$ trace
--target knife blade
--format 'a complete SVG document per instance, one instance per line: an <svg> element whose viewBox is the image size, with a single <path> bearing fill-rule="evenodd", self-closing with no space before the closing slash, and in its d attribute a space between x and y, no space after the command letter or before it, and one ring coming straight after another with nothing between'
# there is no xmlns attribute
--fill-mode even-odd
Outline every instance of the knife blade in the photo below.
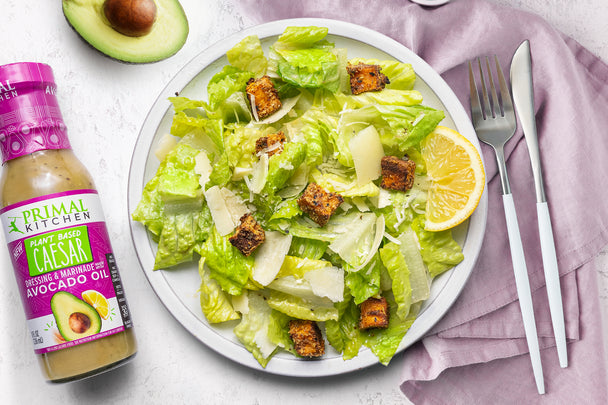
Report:
<svg viewBox="0 0 608 405"><path fill-rule="evenodd" d="M539 147L536 126L534 102L532 68L530 45L529 41L525 40L514 53L511 64L510 77L513 97L516 113L520 121L528 148L534 180L537 204L537 212L543 264L551 316L560 365L564 369L568 364L562 301L559 274L552 228L548 205L544 189Z"/></svg>

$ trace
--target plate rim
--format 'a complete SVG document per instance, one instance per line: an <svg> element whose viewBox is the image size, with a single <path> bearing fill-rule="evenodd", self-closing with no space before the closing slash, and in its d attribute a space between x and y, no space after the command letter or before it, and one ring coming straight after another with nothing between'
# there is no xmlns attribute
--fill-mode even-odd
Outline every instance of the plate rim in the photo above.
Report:
<svg viewBox="0 0 608 405"><path fill-rule="evenodd" d="M227 340L194 315L175 294L160 271L153 271L149 261L138 248L138 239L149 237L146 228L132 219L131 215L140 199L144 185L143 174L155 134L170 105L167 98L173 95L176 89L182 89L202 71L221 57L238 42L249 35L256 35L261 38L280 35L287 26L321 26L329 28L329 34L355 40L386 53L396 60L402 60L405 55L418 75L447 108L457 130L473 143L483 159L480 146L468 115L452 89L430 65L404 45L381 33L366 27L344 21L320 18L292 18L273 21L249 27L220 40L197 54L181 68L175 74L159 94L144 120L133 150L129 170L127 200L129 227L131 238L139 264L153 290L161 302L181 326L207 347L235 362L253 369L271 374L294 377L324 377L352 372L380 363L370 350L360 352L358 356L346 361L339 357L317 361L304 361L300 359L273 358L264 369L245 348ZM479 203L469 222L469 229L480 230L474 233L467 232L465 248L473 246L460 264L450 271L449 289L443 289L418 319L431 319L429 326L423 330L414 328L414 324L401 343L395 356L420 339L434 327L449 310L466 284L479 255L487 220L487 183ZM219 338L224 343L234 344L237 349L235 353L227 353L212 343ZM332 367L333 363L337 363L338 367ZM137 183L142 187L133 187ZM420 77L419 71L425 72Z"/></svg>

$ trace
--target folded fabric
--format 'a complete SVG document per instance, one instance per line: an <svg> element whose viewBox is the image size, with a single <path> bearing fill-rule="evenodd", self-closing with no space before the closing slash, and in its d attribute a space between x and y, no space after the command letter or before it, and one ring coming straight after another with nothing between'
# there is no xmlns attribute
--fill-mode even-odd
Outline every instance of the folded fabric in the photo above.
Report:
<svg viewBox="0 0 608 405"><path fill-rule="evenodd" d="M514 279L494 154L488 146L482 145L488 183L489 208L487 230L479 260L465 288L452 308L422 341L405 351L402 390L415 403L535 403L539 401L566 403L608 403L598 294L592 260L608 242L608 189L602 186L602 180L608 177L608 137L602 136L608 124L608 67L573 40L558 32L538 16L480 0L455 0L439 8L426 8L401 0L356 2L346 1L311 1L294 3L277 0L261 0L242 4L253 21L261 22L298 17L318 17L345 20L374 29L402 43L424 59L445 79L468 110L469 100L467 62L483 55L497 55L506 73L513 53L524 39L530 39L533 64L536 115L546 192L553 224L564 302L570 364L566 370L558 365L546 295L540 247L533 180L527 147L520 127L505 149L511 185L516 207L533 296L541 347L548 348L542 352L547 395L537 395L526 346Z"/></svg>

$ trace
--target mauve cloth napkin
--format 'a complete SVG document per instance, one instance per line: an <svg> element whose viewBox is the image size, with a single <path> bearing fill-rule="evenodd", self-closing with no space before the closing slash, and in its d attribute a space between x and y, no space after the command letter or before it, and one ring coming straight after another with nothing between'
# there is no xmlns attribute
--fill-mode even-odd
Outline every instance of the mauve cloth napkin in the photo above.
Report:
<svg viewBox="0 0 608 405"><path fill-rule="evenodd" d="M455 0L438 8L426 8L403 0L331 1L306 1L258 0L241 4L255 21L264 22L285 18L318 17L345 20L374 29L402 43L429 63L448 83L468 110L469 103L467 61L482 55L497 55L507 74L512 54L523 39L529 39L532 51L536 115L546 191L553 223L564 306L570 365L565 370L559 367L548 307L539 241L534 188L527 148L520 127L506 148L507 162L528 268L540 341L547 394L541 396L537 394L527 350L512 268L498 176L493 151L482 144L488 183L489 208L487 230L479 260L466 286L450 311L421 341L406 350L401 389L412 402L423 404L549 403L608 403L599 298L593 259L608 242L608 190L601 182L608 177L608 137L604 134L608 125L608 66L577 43L554 29L537 16L481 0Z"/></svg>

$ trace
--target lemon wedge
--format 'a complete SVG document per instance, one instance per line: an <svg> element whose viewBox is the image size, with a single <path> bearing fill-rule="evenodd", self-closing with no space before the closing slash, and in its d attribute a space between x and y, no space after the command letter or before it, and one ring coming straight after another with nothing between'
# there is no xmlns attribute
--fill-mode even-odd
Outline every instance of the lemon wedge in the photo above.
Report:
<svg viewBox="0 0 608 405"><path fill-rule="evenodd" d="M104 320L108 318L109 312L109 303L103 294L95 290L87 290L82 293L82 299L87 303L93 307Z"/></svg>
<svg viewBox="0 0 608 405"><path fill-rule="evenodd" d="M421 152L427 168L427 173L431 181L426 206L426 216L425 229L432 231L439 231L451 228L463 222L473 213L479 202L483 192L485 183L485 174L481 158L475 146L461 134L447 127L438 126L421 144Z"/></svg>

